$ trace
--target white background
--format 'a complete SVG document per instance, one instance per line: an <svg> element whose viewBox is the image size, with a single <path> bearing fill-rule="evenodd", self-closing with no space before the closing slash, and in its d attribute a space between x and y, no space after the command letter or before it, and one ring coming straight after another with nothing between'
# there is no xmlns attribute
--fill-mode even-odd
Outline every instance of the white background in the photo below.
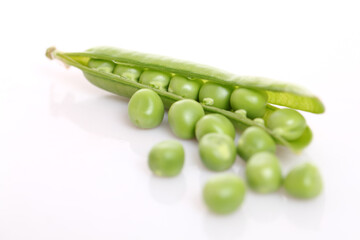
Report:
<svg viewBox="0 0 360 240"><path fill-rule="evenodd" d="M148 1L1 1L0 6L0 67L0 240L85 239L229 239L360 239L360 179L359 134L360 26L359 1ZM291 167L306 161L316 164L322 173L325 185L323 194L314 200L301 201L290 198L281 191L268 195L255 194L249 190L242 206L236 213L226 216L217 216L208 212L201 199L202 186L209 177L216 174L205 169L199 159L196 141L182 141L186 151L186 163L180 176L172 179L160 179L152 175L147 167L147 154L152 145L162 140L175 138L165 120L160 127L150 130L139 130L130 123L127 114L127 99L114 96L91 85L76 68L66 69L57 62L46 59L44 54L47 47L54 45L64 51L81 51L97 45L109 45L134 50L165 55L215 66L242 75L259 75L299 84L309 89L322 99L326 107L326 113L321 115L303 113L314 132L313 143L300 155L294 155L284 148L278 152L285 175ZM238 158L231 171L243 177L244 163Z"/></svg>

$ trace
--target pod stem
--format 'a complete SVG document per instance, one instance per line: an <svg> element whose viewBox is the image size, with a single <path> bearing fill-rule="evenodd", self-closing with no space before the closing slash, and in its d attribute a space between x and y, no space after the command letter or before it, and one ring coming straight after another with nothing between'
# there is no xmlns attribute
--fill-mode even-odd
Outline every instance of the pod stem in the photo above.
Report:
<svg viewBox="0 0 360 240"><path fill-rule="evenodd" d="M56 57L55 56L56 47L52 46L53 47L49 47L46 51L45 55L51 60L52 60Z"/></svg>

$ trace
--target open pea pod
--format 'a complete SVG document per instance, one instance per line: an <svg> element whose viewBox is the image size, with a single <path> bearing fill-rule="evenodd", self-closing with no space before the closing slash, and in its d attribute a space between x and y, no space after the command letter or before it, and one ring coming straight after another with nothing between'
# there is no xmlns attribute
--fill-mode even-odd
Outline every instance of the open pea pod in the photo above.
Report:
<svg viewBox="0 0 360 240"><path fill-rule="evenodd" d="M324 106L318 98L306 90L294 85L260 77L239 76L208 66L162 56L142 53L109 47L98 47L90 49L84 52L77 52L67 53L59 51L52 47L47 49L46 55L51 59L58 59L68 65L76 67L83 71L84 75L90 82L99 87L115 94L127 97L131 97L137 90L144 88L149 88L157 92L162 99L165 107L169 108L173 102L183 99L182 97L166 91L153 88L149 86L112 73L100 71L88 67L88 63L90 59L98 59L128 65L145 69L150 69L172 74L180 75L189 78L200 79L205 82L209 81L223 85L264 90L268 96L268 103L284 106L314 113L324 113ZM245 128L249 126L258 126L266 130L278 143L288 147L295 152L301 151L304 147L310 143L312 136L309 126L302 136L295 141L288 141L283 138L261 124L242 115L226 110L211 106L203 105L204 111L223 114L241 128ZM267 106L267 114L263 117L266 122L267 115L277 108L269 104Z"/></svg>

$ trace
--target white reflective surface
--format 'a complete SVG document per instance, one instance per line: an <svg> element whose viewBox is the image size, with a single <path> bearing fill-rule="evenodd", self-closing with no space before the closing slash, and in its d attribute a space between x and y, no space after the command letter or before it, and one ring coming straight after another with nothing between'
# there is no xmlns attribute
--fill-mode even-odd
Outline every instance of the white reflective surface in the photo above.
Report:
<svg viewBox="0 0 360 240"><path fill-rule="evenodd" d="M1 58L0 107L0 240L41 239L211 239L359 239L360 201L359 113L360 47L359 15L354 1L343 1L330 4L326 1L302 1L301 5L293 5L287 1L240 3L180 2L174 5L169 2L139 1L83 3L71 1L54 3L37 1L23 2L21 8L15 3L0 4L2 30ZM248 191L242 207L236 213L226 216L217 216L208 212L201 198L202 187L209 177L216 174L208 170L201 164L196 140L182 140L186 153L186 162L181 175L171 179L163 179L153 176L147 166L147 155L153 144L166 139L174 139L166 120L157 129L141 130L133 126L127 116L127 99L112 95L91 85L76 68L65 69L61 64L44 58L45 49L54 44L64 51L80 51L95 45L112 45L135 50L157 53L217 66L239 74L266 76L302 85L318 95L325 103L326 113L322 115L304 114L314 133L314 142L300 155L295 155L282 147L278 151L284 174L296 165L306 161L315 163L322 173L325 185L324 192L314 200L300 201L287 196L282 190L271 195L261 195ZM244 177L244 164L238 157L235 164L229 171ZM42 8L29 12L34 3Z"/></svg>

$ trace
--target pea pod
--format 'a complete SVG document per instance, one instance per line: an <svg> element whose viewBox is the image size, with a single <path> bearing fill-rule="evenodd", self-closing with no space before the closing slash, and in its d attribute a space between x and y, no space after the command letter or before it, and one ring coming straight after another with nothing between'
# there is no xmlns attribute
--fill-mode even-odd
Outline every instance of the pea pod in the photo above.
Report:
<svg viewBox="0 0 360 240"><path fill-rule="evenodd" d="M89 60L97 59L107 61L125 66L129 66L138 69L156 71L166 73L173 76L178 75L190 79L198 79L204 82L210 82L215 83L235 89L241 87L262 90L268 95L268 102L265 114L263 118L266 121L270 114L277 109L272 104L284 106L314 113L323 113L325 109L321 101L315 96L306 90L297 86L260 77L239 76L211 67L166 57L136 52L109 47L96 47L83 52L77 52L67 53L56 50L56 48L52 47L47 49L46 55L51 59L59 59L67 65L76 67L83 71L86 78L93 84L103 89L121 96L131 97L138 89L149 88L155 91L161 98L166 108L170 108L171 104L183 98L162 88L157 89L145 84L138 82L122 76L88 67ZM244 115L204 104L202 105L204 110L209 113L220 113L228 118L241 128L246 128L250 126L259 126L265 130L280 144L284 145L297 152L304 148L311 140L312 136L310 128L308 126L301 137L292 141L287 140L266 127L257 121L248 118Z"/></svg>

